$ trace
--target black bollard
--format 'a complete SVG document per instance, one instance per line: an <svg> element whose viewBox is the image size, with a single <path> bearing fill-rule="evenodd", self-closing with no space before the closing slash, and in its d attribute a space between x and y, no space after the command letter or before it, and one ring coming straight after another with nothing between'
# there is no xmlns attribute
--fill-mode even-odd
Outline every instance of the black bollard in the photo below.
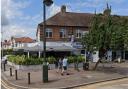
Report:
<svg viewBox="0 0 128 89"><path fill-rule="evenodd" d="M30 73L28 73L28 84L30 84Z"/></svg>
<svg viewBox="0 0 128 89"><path fill-rule="evenodd" d="M6 71L6 64L4 62L4 71Z"/></svg>
<svg viewBox="0 0 128 89"><path fill-rule="evenodd" d="M15 79L18 80L17 74L17 70L15 70Z"/></svg>
<svg viewBox="0 0 128 89"><path fill-rule="evenodd" d="M12 76L12 68L10 68L10 76Z"/></svg>
<svg viewBox="0 0 128 89"><path fill-rule="evenodd" d="M3 67L1 62L1 64L1 70Z"/></svg>

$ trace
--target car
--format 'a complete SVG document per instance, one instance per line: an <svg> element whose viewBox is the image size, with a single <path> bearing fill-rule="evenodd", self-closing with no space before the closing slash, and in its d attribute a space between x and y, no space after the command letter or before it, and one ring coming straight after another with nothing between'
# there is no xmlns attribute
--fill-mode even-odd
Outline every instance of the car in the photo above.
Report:
<svg viewBox="0 0 128 89"><path fill-rule="evenodd" d="M7 57L10 55L4 55L6 56L2 57L1 63L5 63L6 65L7 61Z"/></svg>

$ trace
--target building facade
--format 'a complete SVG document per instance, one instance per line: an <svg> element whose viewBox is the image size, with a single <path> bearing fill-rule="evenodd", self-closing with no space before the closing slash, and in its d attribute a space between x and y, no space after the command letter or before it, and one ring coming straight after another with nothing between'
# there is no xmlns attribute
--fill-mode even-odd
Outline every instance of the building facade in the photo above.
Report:
<svg viewBox="0 0 128 89"><path fill-rule="evenodd" d="M70 12L66 12L66 6L63 5L61 8L61 11L55 15L50 18L46 20L46 41L49 42L69 42L76 41L80 38L86 33L88 32L90 28L90 24L91 20L94 15L89 13L78 13ZM38 25L36 35L38 41L43 41L43 22L39 24Z"/></svg>
<svg viewBox="0 0 128 89"><path fill-rule="evenodd" d="M19 48L24 47L26 45L31 44L29 43L34 43L35 41L29 37L23 37L15 38L17 37L13 37L9 40L4 40L6 41L2 42L2 48L5 49Z"/></svg>

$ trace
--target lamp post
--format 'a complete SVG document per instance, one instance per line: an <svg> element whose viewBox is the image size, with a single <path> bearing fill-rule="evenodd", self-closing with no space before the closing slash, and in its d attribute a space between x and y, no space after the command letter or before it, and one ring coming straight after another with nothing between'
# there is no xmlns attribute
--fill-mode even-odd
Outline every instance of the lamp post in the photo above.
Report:
<svg viewBox="0 0 128 89"><path fill-rule="evenodd" d="M53 2L52 0L43 0L43 46L44 52L43 53L44 61L43 65L43 69L42 73L43 71L42 76L42 80L44 83L48 82L48 66L46 60L46 43L45 30L46 26L45 28L46 24L46 6L50 6Z"/></svg>

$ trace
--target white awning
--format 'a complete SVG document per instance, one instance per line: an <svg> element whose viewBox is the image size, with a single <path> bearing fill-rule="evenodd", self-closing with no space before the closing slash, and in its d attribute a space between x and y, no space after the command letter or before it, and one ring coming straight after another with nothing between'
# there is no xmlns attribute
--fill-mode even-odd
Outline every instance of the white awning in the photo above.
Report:
<svg viewBox="0 0 128 89"><path fill-rule="evenodd" d="M77 49L70 46L64 45L66 44L63 44L59 45L58 46L56 45L50 46L52 45L47 45L46 47L46 51L72 51L77 50ZM23 49L25 52L30 51L43 51L44 49L43 50L43 45L38 45L37 43L37 45L26 47L28 46L25 46L20 48L16 48L13 50L17 51L21 49Z"/></svg>

